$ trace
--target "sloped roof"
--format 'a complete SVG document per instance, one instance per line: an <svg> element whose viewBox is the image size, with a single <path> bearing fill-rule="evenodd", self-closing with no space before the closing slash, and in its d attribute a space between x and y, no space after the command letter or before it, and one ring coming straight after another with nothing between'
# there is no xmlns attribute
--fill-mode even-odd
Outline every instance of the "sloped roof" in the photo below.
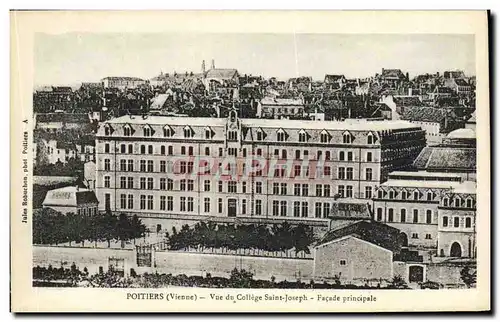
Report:
<svg viewBox="0 0 500 322"><path fill-rule="evenodd" d="M322 239L318 244L318 246L350 235L371 243L397 253L400 251L401 247L400 234L400 230L378 222L366 220L358 221L346 226L342 226L326 233Z"/></svg>
<svg viewBox="0 0 500 322"><path fill-rule="evenodd" d="M64 123L90 123L90 119L88 114L82 113L36 113L36 119L37 123L63 122Z"/></svg>
<svg viewBox="0 0 500 322"><path fill-rule="evenodd" d="M476 139L476 134L474 130L473 129L469 129L461 128L462 129L457 129L451 132L447 135L447 138L452 139Z"/></svg>
<svg viewBox="0 0 500 322"><path fill-rule="evenodd" d="M459 86L469 86L469 85L464 79L458 78L460 79L455 79L455 83Z"/></svg>
<svg viewBox="0 0 500 322"><path fill-rule="evenodd" d="M429 147L425 147L415 160L414 165L417 169L426 170L452 169L463 170L476 170L476 148L470 147L471 148L463 147L441 146L433 146Z"/></svg>
<svg viewBox="0 0 500 322"><path fill-rule="evenodd" d="M371 215L369 205L369 203L364 200L354 199L340 199L332 204L331 218L346 218L367 219L371 219Z"/></svg>
<svg viewBox="0 0 500 322"><path fill-rule="evenodd" d="M299 99L281 98L275 98L265 97L259 102L263 105L269 105L290 106L304 106L303 102Z"/></svg>
<svg viewBox="0 0 500 322"><path fill-rule="evenodd" d="M154 98L150 106L151 111L152 110L161 109L168 98L169 96L169 94L159 94L158 96Z"/></svg>
<svg viewBox="0 0 500 322"><path fill-rule="evenodd" d="M418 97L413 96L409 96L405 97L404 96L400 97L393 97L393 100L396 105L401 106L422 106L424 105L420 100Z"/></svg>
<svg viewBox="0 0 500 322"><path fill-rule="evenodd" d="M343 75L332 75L327 74L325 77L324 82L336 82L341 79L345 79L345 76Z"/></svg>
<svg viewBox="0 0 500 322"><path fill-rule="evenodd" d="M415 107L407 108L402 111L401 115L401 119L406 120L412 121L429 122L435 122L439 123L443 121L448 113L449 112L445 109L430 107L421 107L417 106Z"/></svg>
<svg viewBox="0 0 500 322"><path fill-rule="evenodd" d="M383 77L390 78L403 78L405 77L403 73L400 69L383 69L382 72L381 76Z"/></svg>
<svg viewBox="0 0 500 322"><path fill-rule="evenodd" d="M126 77L116 76L112 76L110 77L106 77L101 80L119 81L143 81L143 79L136 77L130 77L124 76Z"/></svg>
<svg viewBox="0 0 500 322"><path fill-rule="evenodd" d="M223 69L217 68L215 69L211 69L206 72L206 76L207 78L226 79L231 79L235 77L237 73L237 69Z"/></svg>
<svg viewBox="0 0 500 322"><path fill-rule="evenodd" d="M476 111L474 111L471 116L467 121L467 123L476 123Z"/></svg>

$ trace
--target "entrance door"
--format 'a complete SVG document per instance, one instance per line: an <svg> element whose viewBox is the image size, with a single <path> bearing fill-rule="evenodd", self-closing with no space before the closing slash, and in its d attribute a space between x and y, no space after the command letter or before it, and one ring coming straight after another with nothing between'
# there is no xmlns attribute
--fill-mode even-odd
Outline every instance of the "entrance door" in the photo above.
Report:
<svg viewBox="0 0 500 322"><path fill-rule="evenodd" d="M459 243L455 242L454 242L451 247L450 252L450 257L460 257L462 256L461 247Z"/></svg>
<svg viewBox="0 0 500 322"><path fill-rule="evenodd" d="M421 266L410 266L409 269L409 279L408 279L410 283L413 282L423 282L423 276L424 268Z"/></svg>
<svg viewBox="0 0 500 322"><path fill-rule="evenodd" d="M228 217L236 217L236 213L237 205L236 199L228 199L228 209L227 214L228 212Z"/></svg>

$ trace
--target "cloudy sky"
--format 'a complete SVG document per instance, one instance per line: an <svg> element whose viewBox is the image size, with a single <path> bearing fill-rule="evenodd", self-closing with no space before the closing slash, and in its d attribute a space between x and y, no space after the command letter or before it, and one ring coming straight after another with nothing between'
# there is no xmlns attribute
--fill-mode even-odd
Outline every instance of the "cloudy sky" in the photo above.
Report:
<svg viewBox="0 0 500 322"><path fill-rule="evenodd" d="M460 69L465 71L467 75L475 74L474 35L392 35L330 34L178 34L151 33L97 34L71 33L59 35L36 34L35 43L35 85L65 84L69 85L84 82L98 81L107 76L135 76L148 79L162 72L167 73L191 71L200 72L201 63L204 59L208 68L213 58L217 68L236 68L240 73L282 78L301 76L311 76L319 81L326 74L344 74L347 78L366 77L376 74L383 68L399 68L413 76L421 73Z"/></svg>

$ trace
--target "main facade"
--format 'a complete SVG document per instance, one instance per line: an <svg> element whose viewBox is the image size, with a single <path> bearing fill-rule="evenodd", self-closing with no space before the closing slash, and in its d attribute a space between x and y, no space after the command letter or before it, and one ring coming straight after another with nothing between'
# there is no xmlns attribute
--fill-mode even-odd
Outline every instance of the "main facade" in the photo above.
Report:
<svg viewBox="0 0 500 322"><path fill-rule="evenodd" d="M143 218L203 219L229 217L262 219L272 221L292 220L325 223L333 201L338 197L372 199L376 186L385 181L390 171L407 169L425 145L425 132L419 127L404 121L381 121L349 120L340 122L251 119L240 119L233 110L227 119L154 116L124 116L102 123L97 134L96 190L100 209L137 215Z"/></svg>

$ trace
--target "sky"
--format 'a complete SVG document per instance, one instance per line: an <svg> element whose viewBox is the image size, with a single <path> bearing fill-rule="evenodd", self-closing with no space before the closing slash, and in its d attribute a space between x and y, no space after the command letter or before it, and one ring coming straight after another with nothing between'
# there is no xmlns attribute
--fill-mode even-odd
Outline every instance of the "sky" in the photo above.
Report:
<svg viewBox="0 0 500 322"><path fill-rule="evenodd" d="M200 72L203 59L208 69L213 58L216 68L235 68L241 73L283 79L300 76L311 76L316 80L322 80L325 74L343 74L348 78L365 78L380 73L382 68L399 68L413 76L424 73L432 73L460 69L468 75L475 75L475 48L473 35L413 34L197 34L147 33L69 33L55 35L37 34L35 40L35 75L34 80L35 86L46 85L75 85L82 82L94 82L108 76L134 76L147 79L157 76L160 72L169 73Z"/></svg>

